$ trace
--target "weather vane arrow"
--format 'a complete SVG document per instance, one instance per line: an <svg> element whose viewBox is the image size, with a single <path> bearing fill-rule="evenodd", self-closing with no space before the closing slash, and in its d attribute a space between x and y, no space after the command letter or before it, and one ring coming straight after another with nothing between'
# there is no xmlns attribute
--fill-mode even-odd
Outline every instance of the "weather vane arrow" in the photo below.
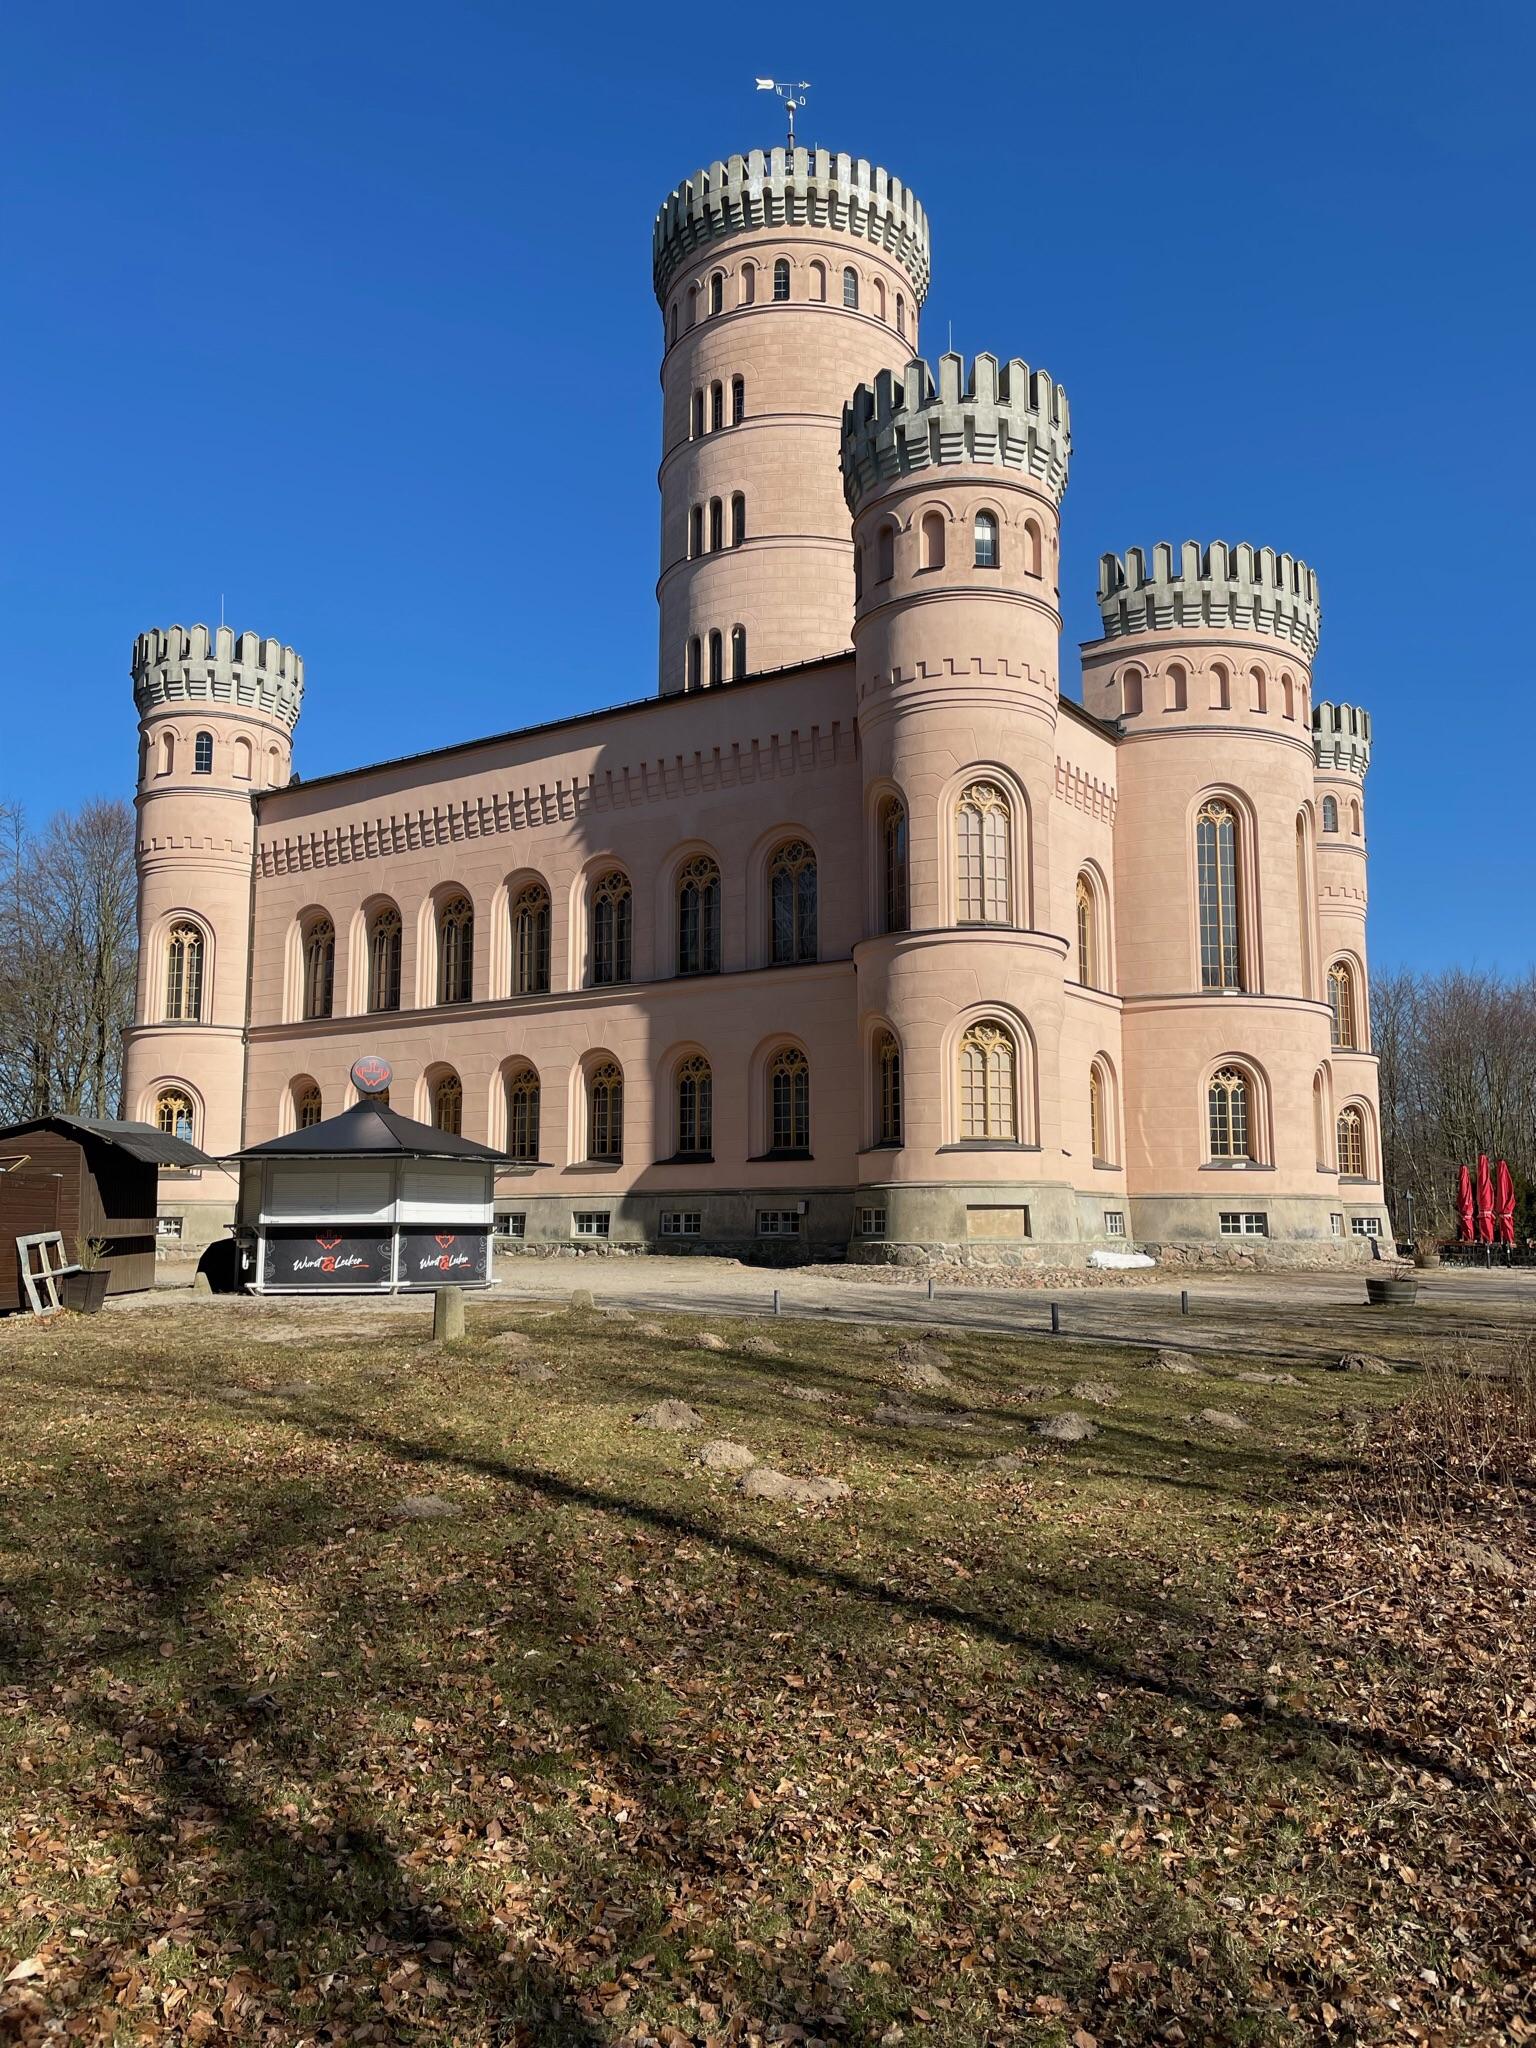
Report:
<svg viewBox="0 0 1536 2048"><path fill-rule="evenodd" d="M806 95L810 88L809 81L787 82L759 76L755 81L757 91L772 91L784 100L788 121L788 146L791 151L795 148L795 120L796 110L807 105Z"/></svg>

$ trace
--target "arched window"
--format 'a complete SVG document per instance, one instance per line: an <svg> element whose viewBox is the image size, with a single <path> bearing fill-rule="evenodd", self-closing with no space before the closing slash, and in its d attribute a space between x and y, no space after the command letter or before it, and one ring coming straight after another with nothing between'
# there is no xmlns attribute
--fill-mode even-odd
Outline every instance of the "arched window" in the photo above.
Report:
<svg viewBox="0 0 1536 2048"><path fill-rule="evenodd" d="M175 757L175 735L167 730L161 735L160 750L160 773L167 774L173 772Z"/></svg>
<svg viewBox="0 0 1536 2048"><path fill-rule="evenodd" d="M307 1019L329 1018L333 1013L335 953L335 926L330 918L322 915L312 923L305 938L303 969L303 1016Z"/></svg>
<svg viewBox="0 0 1536 2048"><path fill-rule="evenodd" d="M520 1162L532 1162L538 1159L540 1135L540 1084L537 1072L530 1065L522 1064L512 1069L506 1077L507 1151L509 1157Z"/></svg>
<svg viewBox="0 0 1536 2048"><path fill-rule="evenodd" d="M1239 884L1236 815L1229 803L1217 798L1202 805L1196 823L1197 884L1202 987L1206 989L1239 989L1242 985L1242 957L1240 939Z"/></svg>
<svg viewBox="0 0 1536 2048"><path fill-rule="evenodd" d="M546 994L550 989L551 932L551 903L548 890L540 882L529 882L519 890L512 904L513 995Z"/></svg>
<svg viewBox="0 0 1536 2048"><path fill-rule="evenodd" d="M1331 964L1328 975L1328 996L1331 1014L1331 1042L1335 1049L1357 1050L1359 1043L1354 972L1349 962L1341 960Z"/></svg>
<svg viewBox="0 0 1536 2048"><path fill-rule="evenodd" d="M193 1144L195 1124L193 1104L187 1094L180 1090L168 1089L161 1092L156 1100L155 1115L156 1128L163 1132Z"/></svg>
<svg viewBox="0 0 1536 2048"><path fill-rule="evenodd" d="M875 307L875 317L883 323L887 317L887 296L885 283L877 277L874 281Z"/></svg>
<svg viewBox="0 0 1536 2048"><path fill-rule="evenodd" d="M712 1151L712 1075L709 1061L700 1053L684 1059L677 1068L675 1084L677 1129L677 1153L689 1156L709 1156Z"/></svg>
<svg viewBox="0 0 1536 2048"><path fill-rule="evenodd" d="M776 850L769 863L771 925L771 956L774 964L788 964L816 959L818 942L817 867L814 851L799 840L785 843Z"/></svg>
<svg viewBox="0 0 1536 2048"><path fill-rule="evenodd" d="M369 929L368 982L368 1009L372 1012L394 1011L400 1007L401 973L402 921L398 910L390 906L375 913Z"/></svg>
<svg viewBox="0 0 1536 2048"><path fill-rule="evenodd" d="M961 1041L959 1057L960 1130L963 1141L1018 1141L1017 1054L1012 1032L994 1021L981 1021L969 1026Z"/></svg>
<svg viewBox="0 0 1536 2048"><path fill-rule="evenodd" d="M1123 673L1121 694L1122 702L1122 716L1129 717L1141 716L1144 706L1144 683L1142 674L1138 669L1132 668Z"/></svg>
<svg viewBox="0 0 1536 2048"><path fill-rule="evenodd" d="M892 1032L882 1031L876 1037L873 1047L876 1114L876 1143L881 1146L900 1146L902 1142L902 1084L900 1048Z"/></svg>
<svg viewBox="0 0 1536 2048"><path fill-rule="evenodd" d="M898 335L905 338L906 334L906 302L902 293L898 292L896 296L896 322Z"/></svg>
<svg viewBox="0 0 1536 2048"><path fill-rule="evenodd" d="M731 546L740 547L746 539L746 502L744 494L738 492L733 495L731 501Z"/></svg>
<svg viewBox="0 0 1536 2048"><path fill-rule="evenodd" d="M1182 664L1175 662L1168 666L1165 700L1165 708L1170 711L1185 711L1188 705L1188 673Z"/></svg>
<svg viewBox="0 0 1536 2048"><path fill-rule="evenodd" d="M244 736L237 736L234 742L234 774L236 779L252 780L254 766L252 741Z"/></svg>
<svg viewBox="0 0 1536 2048"><path fill-rule="evenodd" d="M773 298L775 302L787 302L790 296L790 266L787 259L781 257L775 261L773 273Z"/></svg>
<svg viewBox="0 0 1536 2048"><path fill-rule="evenodd" d="M1360 802L1356 799L1350 799L1350 832L1353 837L1358 838L1362 836L1362 816Z"/></svg>
<svg viewBox="0 0 1536 2048"><path fill-rule="evenodd" d="M747 639L745 627L738 624L731 629L731 671L733 679L739 680L747 675Z"/></svg>
<svg viewBox="0 0 1536 2048"><path fill-rule="evenodd" d="M720 431L725 423L723 384L717 381L712 384L710 391L710 431Z"/></svg>
<svg viewBox="0 0 1536 2048"><path fill-rule="evenodd" d="M709 311L712 316L723 312L724 273L717 271L711 275L709 282Z"/></svg>
<svg viewBox="0 0 1536 2048"><path fill-rule="evenodd" d="M1039 578L1043 571L1043 539L1039 523L1031 517L1025 520L1023 532L1026 574Z"/></svg>
<svg viewBox="0 0 1536 2048"><path fill-rule="evenodd" d="M679 305L675 299L670 307L668 325L668 336L669 344L673 344L677 341L679 328Z"/></svg>
<svg viewBox="0 0 1536 2048"><path fill-rule="evenodd" d="M1002 790L989 783L975 783L962 792L957 809L957 893L960 923L1005 925L1011 921L1010 888L1010 806Z"/></svg>
<svg viewBox="0 0 1536 2048"><path fill-rule="evenodd" d="M724 659L723 636L717 628L708 634L708 658L709 682L712 687L720 685L724 680Z"/></svg>
<svg viewBox="0 0 1536 2048"><path fill-rule="evenodd" d="M1346 1106L1337 1119L1337 1153L1338 1171L1341 1177L1364 1178L1366 1174L1365 1124L1363 1114L1356 1106Z"/></svg>
<svg viewBox="0 0 1536 2048"><path fill-rule="evenodd" d="M701 685L702 680L701 667L701 643L699 637L695 635L688 640L686 649L685 690L697 690Z"/></svg>
<svg viewBox="0 0 1536 2048"><path fill-rule="evenodd" d="M813 261L810 266L810 297L813 302L824 303L827 298L827 267L819 261Z"/></svg>
<svg viewBox="0 0 1536 2048"><path fill-rule="evenodd" d="M851 266L845 266L843 273L843 304L845 309L857 310L859 306L859 280L857 270Z"/></svg>
<svg viewBox="0 0 1536 2048"><path fill-rule="evenodd" d="M432 1094L433 1128L445 1133L456 1135L461 1134L463 1090L459 1078L454 1072L447 1072L436 1081Z"/></svg>
<svg viewBox="0 0 1536 2048"><path fill-rule="evenodd" d="M1338 804L1334 796L1328 795L1323 798L1321 807L1322 827L1324 833L1331 834L1337 833L1339 826Z"/></svg>
<svg viewBox="0 0 1536 2048"><path fill-rule="evenodd" d="M1325 1136L1326 1126L1326 1074L1323 1068L1314 1075L1313 1088L1313 1102L1315 1143L1318 1167L1325 1169L1329 1166Z"/></svg>
<svg viewBox="0 0 1536 2048"><path fill-rule="evenodd" d="M688 551L690 559L699 557L704 552L704 509L702 505L695 505L690 509Z"/></svg>
<svg viewBox="0 0 1536 2048"><path fill-rule="evenodd" d="M888 796L881 801L878 816L882 888L881 904L883 928L888 932L906 931L909 927L908 822L904 804L896 796Z"/></svg>
<svg viewBox="0 0 1536 2048"><path fill-rule="evenodd" d="M623 1155L623 1075L618 1065L609 1059L596 1067L590 1075L588 1085L588 1157L593 1160L620 1160Z"/></svg>
<svg viewBox="0 0 1536 2048"><path fill-rule="evenodd" d="M1257 713L1267 713L1267 678L1263 669L1256 665L1249 671L1250 695L1250 708Z"/></svg>
<svg viewBox="0 0 1536 2048"><path fill-rule="evenodd" d="M202 1021L205 946L203 932L191 923L179 923L171 927L167 940L165 1017L169 1021Z"/></svg>
<svg viewBox="0 0 1536 2048"><path fill-rule="evenodd" d="M732 405L732 424L740 424L745 416L745 381L741 375L734 376L731 383Z"/></svg>
<svg viewBox="0 0 1536 2048"><path fill-rule="evenodd" d="M1283 699L1283 717L1289 720L1295 720L1295 686L1293 678L1288 673L1281 676L1281 684Z"/></svg>
<svg viewBox="0 0 1536 2048"><path fill-rule="evenodd" d="M620 870L612 870L594 882L591 899L591 983L595 986L628 983L632 975L632 891L628 877Z"/></svg>
<svg viewBox="0 0 1536 2048"><path fill-rule="evenodd" d="M296 1091L295 1099L296 1127L301 1130L314 1127L322 1121L323 1107L321 1090L312 1082Z"/></svg>
<svg viewBox="0 0 1536 2048"><path fill-rule="evenodd" d="M945 560L945 520L943 514L936 510L930 510L923 515L920 528L920 566L926 570L943 568Z"/></svg>
<svg viewBox="0 0 1536 2048"><path fill-rule="evenodd" d="M697 324L699 292L697 284L689 286L687 294L687 325L690 330Z"/></svg>
<svg viewBox="0 0 1536 2048"><path fill-rule="evenodd" d="M864 593L864 551L861 544L856 544L854 554L855 602L861 601Z"/></svg>
<svg viewBox="0 0 1536 2048"><path fill-rule="evenodd" d="M1089 1103L1092 1159L1095 1165L1107 1165L1113 1163L1114 1147L1111 1126L1110 1089L1106 1071L1100 1062L1094 1060L1089 1071Z"/></svg>
<svg viewBox="0 0 1536 2048"><path fill-rule="evenodd" d="M677 970L682 976L720 972L720 871L714 860L705 854L691 859L680 872L678 890L678 937Z"/></svg>
<svg viewBox="0 0 1536 2048"><path fill-rule="evenodd" d="M1249 1078L1238 1068L1224 1068L1213 1075L1208 1086L1207 1100L1209 1153L1212 1159L1251 1159L1255 1157L1252 1139L1252 1105Z"/></svg>
<svg viewBox="0 0 1536 2048"><path fill-rule="evenodd" d="M1097 902L1092 882L1086 874L1079 874L1075 893L1078 982L1085 987L1098 987Z"/></svg>
<svg viewBox="0 0 1536 2048"><path fill-rule="evenodd" d="M445 1004L465 1003L472 999L473 933L473 908L468 898L460 895L443 906L438 919L438 1002Z"/></svg>
<svg viewBox="0 0 1536 2048"><path fill-rule="evenodd" d="M756 301L756 264L749 259L742 264L741 281L739 304L750 305Z"/></svg>
<svg viewBox="0 0 1536 2048"><path fill-rule="evenodd" d="M977 568L995 570L999 567L999 529L997 517L989 511L982 510L975 515L974 528L974 563Z"/></svg>
<svg viewBox="0 0 1536 2048"><path fill-rule="evenodd" d="M701 389L695 391L692 396L690 415L691 438L701 438L705 430L705 393Z"/></svg>
<svg viewBox="0 0 1536 2048"><path fill-rule="evenodd" d="M1231 682L1229 670L1222 663L1213 663L1211 669L1210 708L1223 710L1231 708Z"/></svg>
<svg viewBox="0 0 1536 2048"><path fill-rule="evenodd" d="M724 546L724 512L722 499L715 497L709 502L709 536L708 545L711 552L719 551Z"/></svg>
<svg viewBox="0 0 1536 2048"><path fill-rule="evenodd" d="M809 1066L805 1054L796 1047L785 1047L775 1054L769 1066L769 1119L770 1149L774 1152L808 1153L810 1147Z"/></svg>
<svg viewBox="0 0 1536 2048"><path fill-rule="evenodd" d="M1315 894L1311 879L1312 836L1309 812L1304 808L1297 813L1295 839L1295 861L1298 916L1298 954L1300 965L1301 990L1304 998L1311 999L1315 996L1313 942Z"/></svg>
<svg viewBox="0 0 1536 2048"><path fill-rule="evenodd" d="M881 525L876 534L876 581L881 582L890 581L894 574L894 551L895 527L887 523Z"/></svg>
<svg viewBox="0 0 1536 2048"><path fill-rule="evenodd" d="M214 740L211 731L201 730L196 733L194 740L194 773L202 775L211 774L213 769Z"/></svg>

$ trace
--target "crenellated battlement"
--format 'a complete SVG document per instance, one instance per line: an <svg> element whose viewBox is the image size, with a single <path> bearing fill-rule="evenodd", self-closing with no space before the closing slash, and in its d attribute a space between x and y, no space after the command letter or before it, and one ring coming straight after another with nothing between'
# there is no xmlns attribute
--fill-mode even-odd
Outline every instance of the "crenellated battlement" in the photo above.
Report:
<svg viewBox="0 0 1536 2048"><path fill-rule="evenodd" d="M1325 700L1314 704L1312 711L1313 747L1318 769L1364 776L1369 766L1372 738L1372 723L1369 713L1357 706Z"/></svg>
<svg viewBox="0 0 1536 2048"><path fill-rule="evenodd" d="M136 639L131 669L136 706L141 714L177 703L219 705L256 711L292 731L299 715L303 689L303 661L296 651L274 639L200 625L149 630Z"/></svg>
<svg viewBox="0 0 1536 2048"><path fill-rule="evenodd" d="M674 189L656 215L653 233L653 273L656 296L664 306L675 268L714 238L759 227L807 225L830 228L867 241L900 262L911 278L919 304L927 292L930 272L929 231L926 214L912 192L890 173L864 159L799 147L791 152L781 147L735 155L700 169Z"/></svg>
<svg viewBox="0 0 1536 2048"><path fill-rule="evenodd" d="M978 354L968 369L958 352L940 356L937 381L926 361L915 357L902 372L881 371L872 385L860 385L843 411L842 462L845 498L855 516L866 499L892 481L939 466L960 465L1012 469L1042 481L1059 505L1066 486L1071 447L1069 406L1065 392L1045 371L1033 371L1019 358L1003 363L988 353Z"/></svg>
<svg viewBox="0 0 1536 2048"><path fill-rule="evenodd" d="M1320 608L1316 575L1304 562L1271 549L1214 542L1205 548L1186 540L1176 557L1172 544L1159 542L1151 551L1151 563L1140 548L1129 549L1123 559L1111 553L1101 556L1098 602L1107 639L1194 626L1261 632L1294 644L1310 660L1319 644Z"/></svg>

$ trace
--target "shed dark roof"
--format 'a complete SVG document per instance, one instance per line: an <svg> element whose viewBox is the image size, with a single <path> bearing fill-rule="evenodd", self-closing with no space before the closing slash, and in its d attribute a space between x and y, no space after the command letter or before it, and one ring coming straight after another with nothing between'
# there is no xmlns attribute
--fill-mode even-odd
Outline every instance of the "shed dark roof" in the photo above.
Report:
<svg viewBox="0 0 1536 2048"><path fill-rule="evenodd" d="M406 1118L366 1097L334 1117L230 1155L244 1160L277 1156L329 1158L350 1157L421 1157L503 1164L507 1156L466 1138Z"/></svg>
<svg viewBox="0 0 1536 2048"><path fill-rule="evenodd" d="M217 1163L191 1143L144 1122L114 1119L87 1119L64 1114L55 1114L0 1129L0 1144L34 1133L50 1131L116 1147L140 1162L169 1166L210 1167Z"/></svg>

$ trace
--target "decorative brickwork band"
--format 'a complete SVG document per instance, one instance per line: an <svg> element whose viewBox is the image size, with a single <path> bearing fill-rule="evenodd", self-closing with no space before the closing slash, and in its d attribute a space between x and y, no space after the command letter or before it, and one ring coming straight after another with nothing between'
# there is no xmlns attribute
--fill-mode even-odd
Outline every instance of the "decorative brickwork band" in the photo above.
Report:
<svg viewBox="0 0 1536 2048"><path fill-rule="evenodd" d="M842 463L845 497L855 516L868 497L892 481L941 465L1012 469L1042 481L1058 505L1066 487L1071 444L1068 398L1045 371L1033 371L1019 358L1000 365L992 354L978 354L967 373L963 356L951 352L940 357L937 384L926 361L914 358L903 372L880 371L873 385L860 385L843 412Z"/></svg>
<svg viewBox="0 0 1536 2048"><path fill-rule="evenodd" d="M1176 567L1173 545L1161 542L1152 549L1150 568L1141 548L1129 549L1123 560L1112 553L1101 556L1098 600L1106 638L1197 626L1261 632L1294 644L1310 660L1318 644L1320 617L1317 577L1304 562L1269 549L1215 542L1204 548L1194 541L1183 543Z"/></svg>
<svg viewBox="0 0 1536 2048"><path fill-rule="evenodd" d="M1369 766L1372 726L1370 714L1357 706L1324 700L1314 704L1312 711L1313 744L1316 763L1319 769L1364 776Z"/></svg>
<svg viewBox="0 0 1536 2048"><path fill-rule="evenodd" d="M715 238L754 228L799 225L828 227L866 240L902 264L912 280L919 304L926 293L930 275L929 228L923 208L900 180L866 160L820 150L774 148L715 161L677 186L657 213L653 234L653 274L657 300L664 305L676 267Z"/></svg>
<svg viewBox="0 0 1536 2048"><path fill-rule="evenodd" d="M132 668L135 702L140 714L174 703L204 703L257 710L291 732L299 716L303 687L303 662L294 649L252 633L196 625L186 629L178 625L142 633L135 642Z"/></svg>

